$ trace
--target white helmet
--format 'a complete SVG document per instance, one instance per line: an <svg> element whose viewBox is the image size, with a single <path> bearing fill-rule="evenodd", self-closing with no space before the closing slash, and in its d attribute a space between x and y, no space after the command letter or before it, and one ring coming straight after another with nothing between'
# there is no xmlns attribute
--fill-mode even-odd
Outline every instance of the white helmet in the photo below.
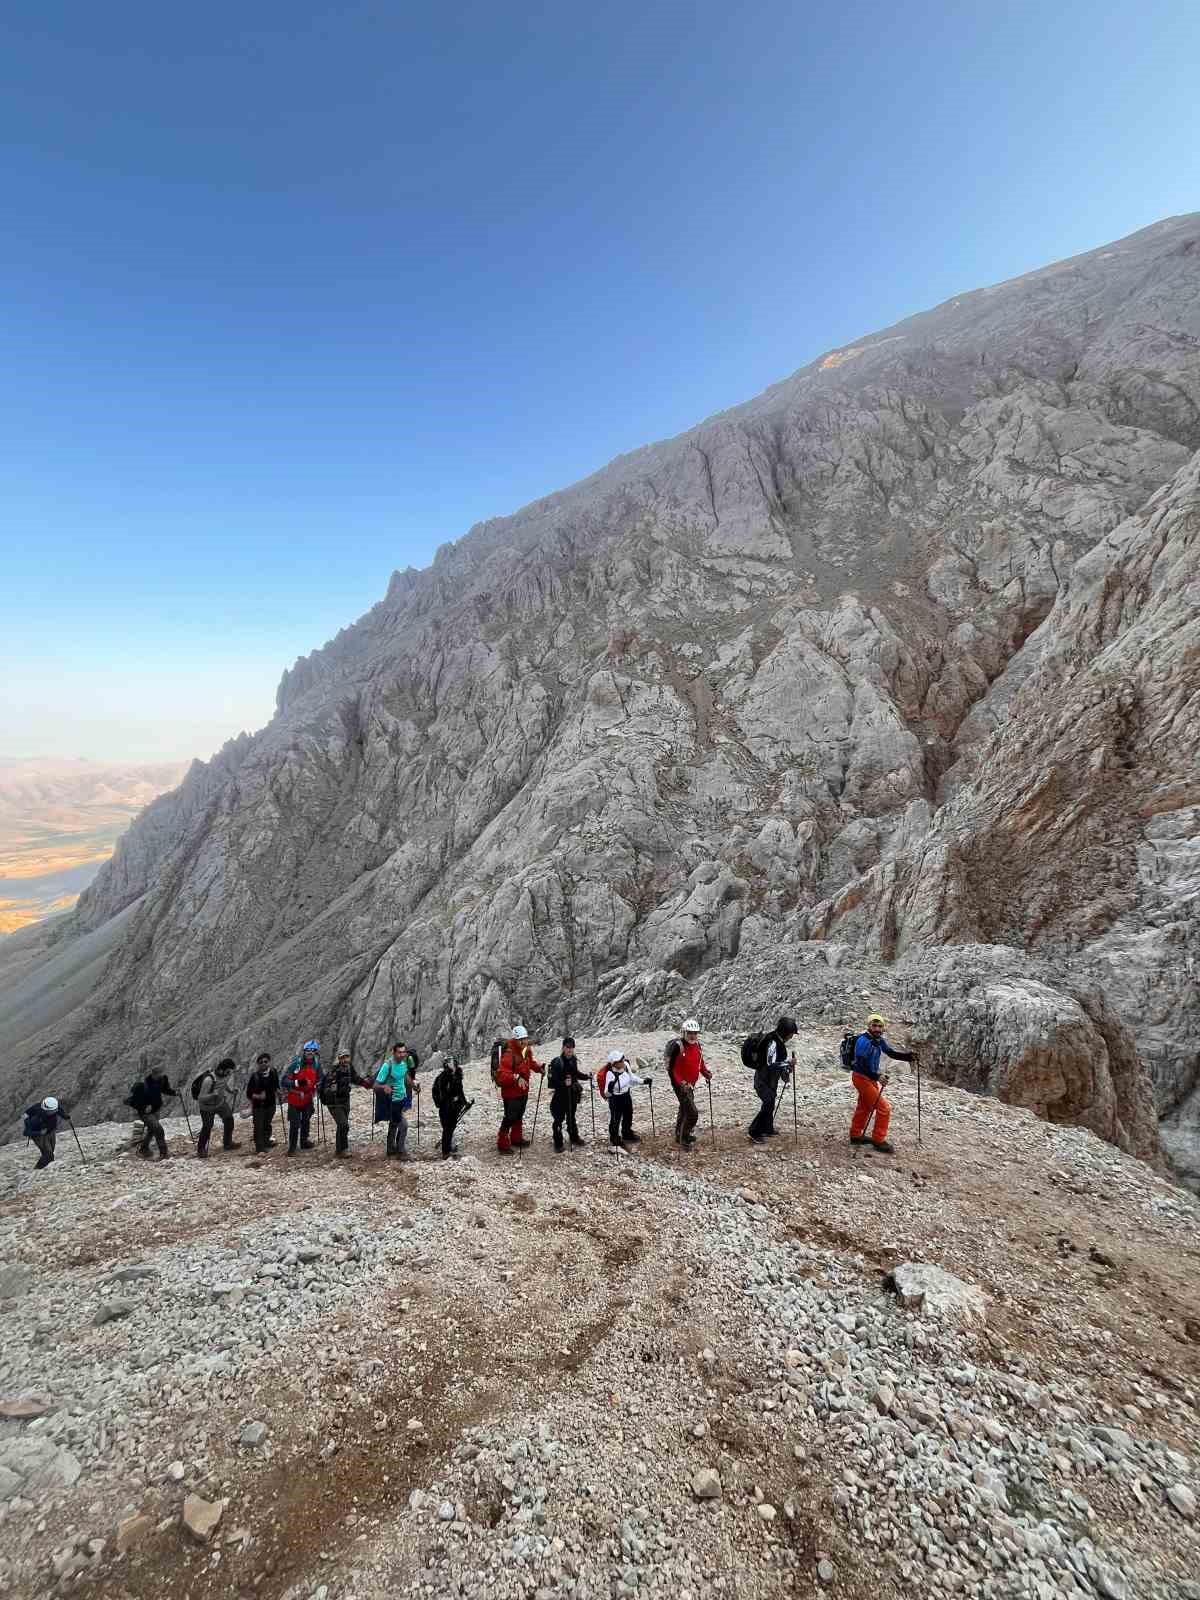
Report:
<svg viewBox="0 0 1200 1600"><path fill-rule="evenodd" d="M618 1064L626 1059L624 1053L618 1050L614 1050L609 1052L607 1059L607 1065L613 1065Z"/></svg>
<svg viewBox="0 0 1200 1600"><path fill-rule="evenodd" d="M47 1096L42 1102L41 1109L48 1114L56 1114L59 1110L59 1101L54 1096Z"/></svg>
<svg viewBox="0 0 1200 1600"><path fill-rule="evenodd" d="M691 1032L700 1032L700 1023L694 1018L689 1017L682 1022L682 1030L684 1033Z"/></svg>
<svg viewBox="0 0 1200 1600"><path fill-rule="evenodd" d="M519 1040L528 1038L528 1033L524 1026L518 1024L513 1030L512 1038Z"/></svg>

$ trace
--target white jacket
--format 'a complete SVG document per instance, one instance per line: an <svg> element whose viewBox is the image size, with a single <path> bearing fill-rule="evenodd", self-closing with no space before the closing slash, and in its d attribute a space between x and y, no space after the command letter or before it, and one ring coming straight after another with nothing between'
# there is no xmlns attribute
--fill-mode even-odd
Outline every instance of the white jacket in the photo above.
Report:
<svg viewBox="0 0 1200 1600"><path fill-rule="evenodd" d="M608 1098L629 1093L634 1085L641 1085L646 1081L643 1077L628 1068L615 1065L609 1070L605 1083L605 1093Z"/></svg>

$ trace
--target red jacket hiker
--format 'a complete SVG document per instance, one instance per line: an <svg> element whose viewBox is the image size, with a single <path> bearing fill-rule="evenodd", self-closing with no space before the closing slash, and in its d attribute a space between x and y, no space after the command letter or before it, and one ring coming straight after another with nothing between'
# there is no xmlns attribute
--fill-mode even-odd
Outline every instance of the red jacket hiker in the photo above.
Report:
<svg viewBox="0 0 1200 1600"><path fill-rule="evenodd" d="M305 1109L312 1106L318 1080L317 1073L312 1066L302 1066L285 1076L289 1080L287 1092L287 1102L290 1107Z"/></svg>
<svg viewBox="0 0 1200 1600"><path fill-rule="evenodd" d="M707 1080L712 1077L704 1062L701 1047L698 1041L691 1043L683 1043L672 1059L670 1071L671 1075L676 1082L694 1087L702 1074Z"/></svg>
<svg viewBox="0 0 1200 1600"><path fill-rule="evenodd" d="M527 1147L528 1142L523 1139L523 1116L527 1105L530 1076L532 1072L543 1073L545 1067L533 1058L531 1048L526 1037L512 1037L505 1046L496 1069L496 1083L500 1087L503 1104L503 1119L497 1138L497 1150L502 1153Z"/></svg>

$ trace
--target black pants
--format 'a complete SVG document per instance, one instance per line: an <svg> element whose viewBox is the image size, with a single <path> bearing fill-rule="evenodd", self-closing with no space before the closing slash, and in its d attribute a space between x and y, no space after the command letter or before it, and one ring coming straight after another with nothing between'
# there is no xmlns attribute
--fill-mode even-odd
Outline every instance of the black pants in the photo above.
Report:
<svg viewBox="0 0 1200 1600"><path fill-rule="evenodd" d="M257 1152L262 1153L267 1149L270 1141L275 1115L276 1103L273 1099L260 1103L254 1103L252 1107L254 1147Z"/></svg>
<svg viewBox="0 0 1200 1600"><path fill-rule="evenodd" d="M749 1128L750 1136L765 1137L774 1131L774 1116L778 1086L781 1076L777 1069L761 1068L755 1071L754 1084L755 1091L760 1101L760 1108Z"/></svg>
<svg viewBox="0 0 1200 1600"><path fill-rule="evenodd" d="M223 1127L223 1148L229 1148L233 1145L234 1118L232 1113L221 1113L214 1111L201 1111L201 1128L197 1143L197 1155L206 1155L215 1120L219 1114Z"/></svg>
<svg viewBox="0 0 1200 1600"><path fill-rule="evenodd" d="M528 1093L502 1101L502 1116L501 1133L506 1129L510 1129L522 1123L528 1104Z"/></svg>
<svg viewBox="0 0 1200 1600"><path fill-rule="evenodd" d="M462 1110L461 1104L438 1107L441 1126L441 1153L444 1157L448 1157L452 1151L453 1134Z"/></svg>
<svg viewBox="0 0 1200 1600"><path fill-rule="evenodd" d="M47 1167L55 1158L56 1132L48 1131L34 1138L33 1142L40 1152L40 1158L34 1169Z"/></svg>
<svg viewBox="0 0 1200 1600"><path fill-rule="evenodd" d="M629 1138L633 1130L633 1109L632 1094L628 1092L621 1095L609 1095L609 1132L610 1144L616 1145Z"/></svg>
<svg viewBox="0 0 1200 1600"><path fill-rule="evenodd" d="M287 1111L289 1151L295 1151L300 1144L304 1143L307 1122L311 1120L312 1111L311 1107L303 1108L289 1105Z"/></svg>
<svg viewBox="0 0 1200 1600"><path fill-rule="evenodd" d="M145 1130L139 1146L142 1156L148 1155L152 1142L157 1144L160 1158L165 1158L168 1153L165 1135L161 1121L156 1113L148 1111L142 1111L142 1119Z"/></svg>
<svg viewBox="0 0 1200 1600"><path fill-rule="evenodd" d="M329 1104L328 1109L335 1126L335 1151L339 1154L346 1152L349 1147L349 1106L335 1101Z"/></svg>
<svg viewBox="0 0 1200 1600"><path fill-rule="evenodd" d="M550 1102L550 1110L554 1143L558 1149L562 1146L562 1128L565 1120L569 1137L572 1143L581 1142L577 1121L578 1100L572 1086L562 1086L553 1091Z"/></svg>
<svg viewBox="0 0 1200 1600"><path fill-rule="evenodd" d="M310 1145L310 1127L315 1108L311 1105L302 1109L300 1124L300 1142L302 1146Z"/></svg>

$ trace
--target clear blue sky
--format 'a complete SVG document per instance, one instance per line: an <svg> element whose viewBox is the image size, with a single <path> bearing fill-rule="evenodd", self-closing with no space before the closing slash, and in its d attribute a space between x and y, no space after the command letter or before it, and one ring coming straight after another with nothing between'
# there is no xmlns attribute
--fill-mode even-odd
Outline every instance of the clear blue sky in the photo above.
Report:
<svg viewBox="0 0 1200 1600"><path fill-rule="evenodd" d="M3 608L8 642L0 753L136 758L208 753L228 735L267 720L280 669L379 599L393 567L426 563L439 543L756 392L823 351L962 290L1013 275L1200 205L1200 9L1195 0L851 0L821 5L771 0L611 0L603 6L365 0L212 0L199 8L136 0L11 0L0 15L2 470Z"/></svg>

